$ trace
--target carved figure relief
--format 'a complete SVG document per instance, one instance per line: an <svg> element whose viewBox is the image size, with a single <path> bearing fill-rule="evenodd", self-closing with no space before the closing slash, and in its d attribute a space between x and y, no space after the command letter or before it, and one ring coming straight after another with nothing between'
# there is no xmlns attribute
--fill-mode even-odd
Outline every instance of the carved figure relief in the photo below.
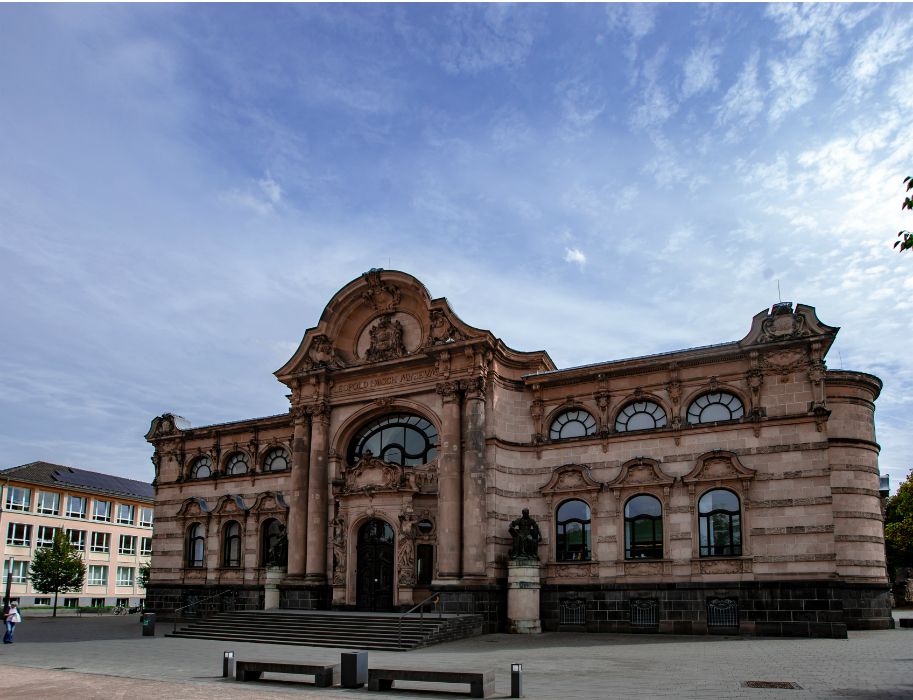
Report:
<svg viewBox="0 0 913 700"><path fill-rule="evenodd" d="M333 585L344 585L346 577L346 523L345 518L341 516L337 516L332 522L333 532Z"/></svg>
<svg viewBox="0 0 913 700"><path fill-rule="evenodd" d="M345 478L344 493L349 494L358 492L393 491L399 488L401 481L403 469L398 465L391 464L374 457L370 450L366 450L360 460L352 467L346 471Z"/></svg>
<svg viewBox="0 0 913 700"><path fill-rule="evenodd" d="M761 340L770 342L805 336L810 334L804 316L794 314L790 305L784 305L774 305L769 317L764 320L761 327Z"/></svg>
<svg viewBox="0 0 913 700"><path fill-rule="evenodd" d="M364 302L370 306L373 310L387 312L394 310L399 304L401 300L401 292L398 287L381 279L381 269L372 269L362 275L367 284L367 288L361 295Z"/></svg>
<svg viewBox="0 0 913 700"><path fill-rule="evenodd" d="M400 524L400 531L398 541L397 559L398 581L401 586L414 586L416 582L415 569L415 528L415 516L410 506L399 516Z"/></svg>
<svg viewBox="0 0 913 700"><path fill-rule="evenodd" d="M803 350L790 349L788 350L782 350L761 356L759 362L762 367L772 372L783 375L789 374L806 365L808 361L807 355Z"/></svg>
<svg viewBox="0 0 913 700"><path fill-rule="evenodd" d="M365 359L370 362L382 361L402 357L407 354L403 339L403 325L397 320L392 319L388 314L380 317L378 321L370 330L370 345L366 353Z"/></svg>
<svg viewBox="0 0 913 700"><path fill-rule="evenodd" d="M463 335L451 322L443 311L439 309L432 309L430 312L430 330L428 344L434 345L447 343L465 339Z"/></svg>
<svg viewBox="0 0 913 700"><path fill-rule="evenodd" d="M311 368L325 367L334 368L344 367L345 363L340 358L332 342L328 336L321 334L313 338L308 353Z"/></svg>

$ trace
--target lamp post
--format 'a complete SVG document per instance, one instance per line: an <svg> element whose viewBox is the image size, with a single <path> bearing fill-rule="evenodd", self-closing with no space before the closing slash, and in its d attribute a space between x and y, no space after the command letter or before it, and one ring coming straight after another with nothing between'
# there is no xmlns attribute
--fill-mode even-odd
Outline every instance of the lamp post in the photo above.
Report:
<svg viewBox="0 0 913 700"><path fill-rule="evenodd" d="M7 563L7 579L5 593L4 604L9 606L11 597L11 593L12 575L14 559L10 557Z"/></svg>

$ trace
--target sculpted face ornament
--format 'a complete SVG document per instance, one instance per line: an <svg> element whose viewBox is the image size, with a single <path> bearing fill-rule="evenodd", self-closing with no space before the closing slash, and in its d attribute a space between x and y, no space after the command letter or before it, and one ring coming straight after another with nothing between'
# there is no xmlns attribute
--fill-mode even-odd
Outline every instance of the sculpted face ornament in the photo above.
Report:
<svg viewBox="0 0 913 700"><path fill-rule="evenodd" d="M325 335L318 335L313 340L308 355L312 367L343 367L344 364L338 355L332 341Z"/></svg>
<svg viewBox="0 0 913 700"><path fill-rule="evenodd" d="M404 357L407 353L403 340L403 327L401 323L390 316L380 316L378 321L370 330L370 345L366 354L366 361L373 362Z"/></svg>

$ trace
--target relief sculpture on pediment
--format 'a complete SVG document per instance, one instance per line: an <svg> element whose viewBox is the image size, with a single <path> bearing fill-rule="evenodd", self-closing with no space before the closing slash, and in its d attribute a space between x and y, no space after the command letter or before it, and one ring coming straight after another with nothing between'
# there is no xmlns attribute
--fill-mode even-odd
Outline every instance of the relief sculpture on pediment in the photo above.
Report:
<svg viewBox="0 0 913 700"><path fill-rule="evenodd" d="M465 339L463 335L451 322L445 313L439 309L432 309L429 316L430 328L428 343L430 345L442 344L457 341Z"/></svg>
<svg viewBox="0 0 913 700"><path fill-rule="evenodd" d="M404 357L407 353L403 338L403 327L400 321L394 319L388 315L380 317L376 324L370 328L370 344L365 355L365 359L370 362L375 362Z"/></svg>

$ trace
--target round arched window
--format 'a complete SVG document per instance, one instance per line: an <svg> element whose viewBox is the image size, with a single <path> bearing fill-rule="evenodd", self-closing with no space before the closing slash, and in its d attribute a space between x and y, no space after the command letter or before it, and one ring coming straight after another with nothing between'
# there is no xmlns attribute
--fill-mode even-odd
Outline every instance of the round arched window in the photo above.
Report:
<svg viewBox="0 0 913 700"><path fill-rule="evenodd" d="M210 458L206 456L201 456L194 463L191 472L191 478L196 479L202 479L211 476L212 472L212 462Z"/></svg>
<svg viewBox="0 0 913 700"><path fill-rule="evenodd" d="M616 417L615 427L616 432L621 432L659 428L664 427L667 421L665 412L658 404L652 401L638 401L627 404Z"/></svg>
<svg viewBox="0 0 913 700"><path fill-rule="evenodd" d="M652 495L642 494L634 497L627 501L624 510L625 544L625 559L656 558L661 559L663 555L662 506L659 500Z"/></svg>
<svg viewBox="0 0 913 700"><path fill-rule="evenodd" d="M248 469L247 459L243 453L236 453L230 457L226 465L226 475L239 475L247 473Z"/></svg>
<svg viewBox="0 0 913 700"><path fill-rule="evenodd" d="M596 422L592 415L583 409L572 409L561 413L552 422L549 436L551 440L557 440L589 436L596 433Z"/></svg>
<svg viewBox="0 0 913 700"><path fill-rule="evenodd" d="M688 423L696 424L735 420L740 418L745 414L741 400L732 394L725 392L714 392L702 395L692 402L688 409L687 416Z"/></svg>
<svg viewBox="0 0 913 700"><path fill-rule="evenodd" d="M741 523L739 498L731 491L724 489L715 489L705 493L699 501L700 556L740 556L742 552L741 541Z"/></svg>
<svg viewBox="0 0 913 700"><path fill-rule="evenodd" d="M559 506L556 516L556 561L589 561L591 557L591 513L588 504L581 500L568 500Z"/></svg>
<svg viewBox="0 0 913 700"><path fill-rule="evenodd" d="M264 459L264 470L269 472L276 471L282 471L288 469L289 465L288 458L288 454L284 448L272 448L267 454Z"/></svg>
<svg viewBox="0 0 913 700"><path fill-rule="evenodd" d="M396 414L383 417L371 422L362 428L350 443L348 455L348 464L353 465L369 452L374 456L385 462L405 466L418 466L429 462L436 457L437 451L438 433L433 424L421 416L410 414Z"/></svg>

